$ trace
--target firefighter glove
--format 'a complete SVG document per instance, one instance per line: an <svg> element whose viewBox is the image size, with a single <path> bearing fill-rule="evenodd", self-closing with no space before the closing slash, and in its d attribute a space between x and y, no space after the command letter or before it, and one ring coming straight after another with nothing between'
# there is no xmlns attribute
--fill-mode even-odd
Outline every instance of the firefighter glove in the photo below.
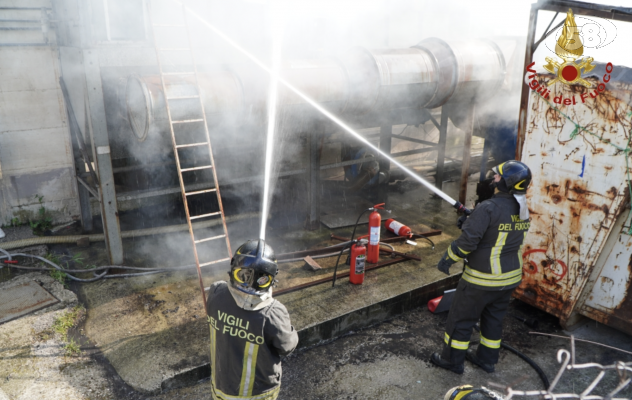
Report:
<svg viewBox="0 0 632 400"><path fill-rule="evenodd" d="M456 262L448 256L448 252L446 250L446 252L442 258L439 262L437 266L437 269L442 272L450 276L449 271L450 266Z"/></svg>
<svg viewBox="0 0 632 400"><path fill-rule="evenodd" d="M462 214L458 219L456 224L459 229L463 229L462 227L466 220L467 220L468 216L467 214Z"/></svg>
<svg viewBox="0 0 632 400"><path fill-rule="evenodd" d="M436 267L442 272L449 275L449 269L451 265L455 263L464 259L469 252L467 252L461 249L453 242L452 242Z"/></svg>

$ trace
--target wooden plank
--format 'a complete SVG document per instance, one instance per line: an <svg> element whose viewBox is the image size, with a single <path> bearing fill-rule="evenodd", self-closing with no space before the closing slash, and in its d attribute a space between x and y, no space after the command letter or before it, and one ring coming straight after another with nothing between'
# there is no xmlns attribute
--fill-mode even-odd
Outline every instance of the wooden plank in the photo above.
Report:
<svg viewBox="0 0 632 400"><path fill-rule="evenodd" d="M322 268L312 257L308 255L309 256L304 257L304 261L306 262L305 267L305 269L313 271L317 271L322 269Z"/></svg>

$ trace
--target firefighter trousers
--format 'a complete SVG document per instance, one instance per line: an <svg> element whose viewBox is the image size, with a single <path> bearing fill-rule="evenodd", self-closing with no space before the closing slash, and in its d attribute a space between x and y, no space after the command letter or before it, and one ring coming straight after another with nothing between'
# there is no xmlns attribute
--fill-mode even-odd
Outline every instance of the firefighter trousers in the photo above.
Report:
<svg viewBox="0 0 632 400"><path fill-rule="evenodd" d="M480 343L477 349L476 355L483 363L495 365L498 361L502 330L502 321L507 311L511 295L515 288L498 291L483 290L461 279L457 287L452 305L447 318L442 359L448 361L453 365L463 364L467 350L469 346L472 329L480 318Z"/></svg>

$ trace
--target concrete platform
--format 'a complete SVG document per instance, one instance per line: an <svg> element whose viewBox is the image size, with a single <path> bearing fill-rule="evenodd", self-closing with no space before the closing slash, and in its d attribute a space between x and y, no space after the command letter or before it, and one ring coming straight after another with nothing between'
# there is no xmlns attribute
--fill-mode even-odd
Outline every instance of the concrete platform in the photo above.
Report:
<svg viewBox="0 0 632 400"><path fill-rule="evenodd" d="M84 329L87 336L102 352L123 380L137 391L152 393L193 384L208 374L208 327L205 321L199 286L195 272L172 272L141 277L105 280L78 286L80 299L85 302L88 314ZM348 279L340 279L334 288L330 282L277 297L288 308L294 326L299 332L301 348L333 339L353 330L363 328L424 304L447 289L455 286L458 275L448 277L434 268L448 245L461 232L453 225L457 217L449 204L432 196L422 187L403 194L391 193L388 206L397 212L398 218L417 232L432 229L444 229L443 235L430 238L437 244L434 252L424 240L419 240L417 246L402 244L394 246L397 251L414 253L422 258L421 262L407 261L367 273L362 286L349 285ZM157 236L126 243L126 259L134 261L134 265L174 266L188 264L190 244L187 234L174 234L167 236ZM278 253L337 244L329 239L331 233L350 237L350 227L331 231L323 227L316 231L270 229L268 241ZM278 290L332 275L335 261L333 257L318 260L323 269L315 272L305 270L302 262L281 264ZM257 220L242 221L228 225L234 247L257 234L259 225ZM204 285L227 278L227 264L222 270L205 272ZM92 246L85 255L93 260L103 254L97 246ZM448 185L448 191L456 192L456 185ZM454 267L452 273L460 273L460 267ZM364 235L365 224L358 229ZM470 193L475 192L471 183Z"/></svg>

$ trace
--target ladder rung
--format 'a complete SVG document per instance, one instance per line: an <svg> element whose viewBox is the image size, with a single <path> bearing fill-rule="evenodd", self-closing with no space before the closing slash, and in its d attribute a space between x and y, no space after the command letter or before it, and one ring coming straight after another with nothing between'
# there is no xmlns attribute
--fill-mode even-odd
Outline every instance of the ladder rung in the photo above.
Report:
<svg viewBox="0 0 632 400"><path fill-rule="evenodd" d="M203 119L192 119L188 120L184 120L172 121L172 124L185 123L202 122L205 120Z"/></svg>
<svg viewBox="0 0 632 400"><path fill-rule="evenodd" d="M227 237L226 236L224 233L224 235L220 235L203 239L197 240L195 240L195 244L204 242L218 239Z"/></svg>
<svg viewBox="0 0 632 400"><path fill-rule="evenodd" d="M176 145L176 148L183 148L201 146L206 145L209 143L207 142L198 142L200 143L195 143L179 145Z"/></svg>
<svg viewBox="0 0 632 400"><path fill-rule="evenodd" d="M190 168L186 168L179 170L182 172L194 171L195 170L209 169L213 167L212 165L208 165L206 166L196 167Z"/></svg>
<svg viewBox="0 0 632 400"><path fill-rule="evenodd" d="M213 213L205 214L197 216L190 216L189 219L191 220L203 218L212 216L219 215L222 213L220 212L215 212Z"/></svg>
<svg viewBox="0 0 632 400"><path fill-rule="evenodd" d="M213 189L208 189L197 191L189 192L185 192L185 196L196 195L206 193L216 192L217 189L215 188L211 188Z"/></svg>
<svg viewBox="0 0 632 400"><path fill-rule="evenodd" d="M181 96L171 97L167 97L167 100L174 100L191 99L196 99L200 97L199 95L195 95L191 96Z"/></svg>
<svg viewBox="0 0 632 400"><path fill-rule="evenodd" d="M161 74L167 76L174 75L193 75L196 73L194 72L190 72L186 71L188 72L170 72L166 73L164 72Z"/></svg>
<svg viewBox="0 0 632 400"><path fill-rule="evenodd" d="M201 267L202 267L218 263L225 261L229 261L231 259L229 258L224 258L219 260L208 262L200 264L198 265Z"/></svg>
<svg viewBox="0 0 632 400"><path fill-rule="evenodd" d="M166 24L153 24L154 27L186 27L186 25L182 25Z"/></svg>
<svg viewBox="0 0 632 400"><path fill-rule="evenodd" d="M189 51L192 49L188 48L159 48L156 50L163 51Z"/></svg>

